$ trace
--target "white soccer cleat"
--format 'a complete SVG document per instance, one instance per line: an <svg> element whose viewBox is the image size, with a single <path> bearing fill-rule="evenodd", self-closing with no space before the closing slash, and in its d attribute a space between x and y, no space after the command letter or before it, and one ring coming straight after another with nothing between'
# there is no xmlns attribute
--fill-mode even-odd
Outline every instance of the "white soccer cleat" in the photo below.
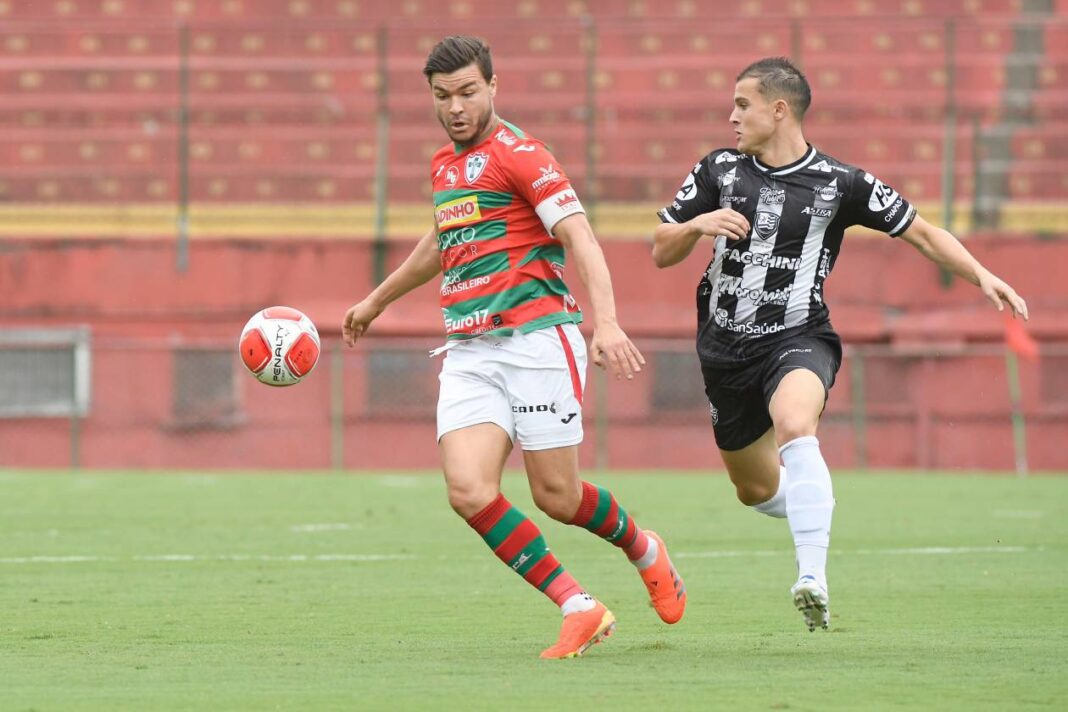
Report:
<svg viewBox="0 0 1068 712"><path fill-rule="evenodd" d="M802 614L810 632L814 631L817 625L825 630L829 628L830 617L829 608L829 597L826 587L813 576L805 574L791 587L791 593L795 606Z"/></svg>

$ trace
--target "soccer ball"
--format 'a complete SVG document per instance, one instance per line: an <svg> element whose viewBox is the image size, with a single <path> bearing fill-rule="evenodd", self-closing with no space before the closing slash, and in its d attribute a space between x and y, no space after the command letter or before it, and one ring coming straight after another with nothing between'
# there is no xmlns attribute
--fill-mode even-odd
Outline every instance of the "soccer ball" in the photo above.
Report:
<svg viewBox="0 0 1068 712"><path fill-rule="evenodd" d="M320 340L316 327L306 315L294 308L283 306L274 306L262 310L253 315L243 328L239 343L239 349L242 361L246 367L260 382L272 386L289 386L300 382L316 365L320 351Z"/></svg>

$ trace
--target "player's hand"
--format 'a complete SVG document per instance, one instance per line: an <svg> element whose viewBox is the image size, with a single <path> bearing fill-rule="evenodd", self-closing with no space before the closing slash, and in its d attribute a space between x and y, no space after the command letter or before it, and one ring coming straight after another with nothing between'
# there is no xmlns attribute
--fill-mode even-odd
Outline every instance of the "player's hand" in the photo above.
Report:
<svg viewBox="0 0 1068 712"><path fill-rule="evenodd" d="M690 224L704 235L718 236L722 235L732 240L742 240L748 237L750 229L749 221L741 213L729 208L724 208L700 215L691 220Z"/></svg>
<svg viewBox="0 0 1068 712"><path fill-rule="evenodd" d="M999 311L1003 311L1006 302L1010 306L1014 319L1018 314L1026 320L1030 318L1025 300L1017 294L1013 288L1005 282L988 271L982 270L978 276L980 289Z"/></svg>
<svg viewBox="0 0 1068 712"><path fill-rule="evenodd" d="M362 337L373 320L382 313L383 308L370 300L366 299L348 309L343 320L342 329L343 339L348 346L354 346L357 340Z"/></svg>
<svg viewBox="0 0 1068 712"><path fill-rule="evenodd" d="M629 380L633 378L636 373L641 371L641 366L645 364L645 359L623 331L614 321L596 326L591 340L590 351L593 363L597 366L607 371L618 379L625 377Z"/></svg>

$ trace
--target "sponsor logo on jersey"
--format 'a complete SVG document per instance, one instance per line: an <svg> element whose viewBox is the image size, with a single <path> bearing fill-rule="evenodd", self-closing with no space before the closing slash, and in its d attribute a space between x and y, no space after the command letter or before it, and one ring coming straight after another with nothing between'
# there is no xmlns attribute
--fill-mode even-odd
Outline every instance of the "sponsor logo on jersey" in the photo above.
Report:
<svg viewBox="0 0 1068 712"><path fill-rule="evenodd" d="M785 325L781 323L757 323L752 321L739 323L730 318L725 309L717 309L714 318L716 325L720 327L736 333L761 336L772 334L785 330Z"/></svg>
<svg viewBox="0 0 1068 712"><path fill-rule="evenodd" d="M783 306L788 304L793 285L788 285L779 290L767 291L760 289L742 287L742 278L721 274L717 285L719 294L735 295L739 299L747 299L759 307L768 304Z"/></svg>
<svg viewBox="0 0 1068 712"><path fill-rule="evenodd" d="M764 186L760 188L760 194L759 201L761 204L776 205L776 204L780 205L785 202L785 189L775 189Z"/></svg>
<svg viewBox="0 0 1068 712"><path fill-rule="evenodd" d="M835 171L844 173L848 173L849 169L839 166L831 165L825 160L821 160L816 163L809 166L809 170L822 171L820 172L828 173Z"/></svg>
<svg viewBox="0 0 1068 712"><path fill-rule="evenodd" d="M747 200L747 196L737 196L732 195L728 196L721 196L721 203L724 202L729 204L734 203L745 203Z"/></svg>
<svg viewBox="0 0 1068 712"><path fill-rule="evenodd" d="M561 176L551 163L546 167L539 167L539 171L541 172L541 177L532 182L531 187L536 190L547 184L560 180Z"/></svg>
<svg viewBox="0 0 1068 712"><path fill-rule="evenodd" d="M514 135L508 132L506 128L501 128L495 135L495 139L499 141L505 145L510 147L516 144L518 140Z"/></svg>
<svg viewBox="0 0 1068 712"><path fill-rule="evenodd" d="M756 213L755 228L758 236L765 240L771 238L777 231L779 226L780 216L774 213L766 211L760 211Z"/></svg>
<svg viewBox="0 0 1068 712"><path fill-rule="evenodd" d="M842 196L842 193L838 191L837 178L835 178L825 186L813 189L823 201L832 201L836 198Z"/></svg>
<svg viewBox="0 0 1068 712"><path fill-rule="evenodd" d="M468 184L473 184L483 173L489 161L489 156L484 152L479 151L468 156L465 163L465 179Z"/></svg>
<svg viewBox="0 0 1068 712"><path fill-rule="evenodd" d="M731 170L719 177L719 183L721 187L727 187L732 185L735 183L740 183L741 179L736 174L736 168L732 168Z"/></svg>
<svg viewBox="0 0 1068 712"><path fill-rule="evenodd" d="M795 270L799 269L801 262L801 257L793 258L757 253L731 248L724 253L724 259L739 263L776 269Z"/></svg>
<svg viewBox="0 0 1068 712"><path fill-rule="evenodd" d="M447 332L452 332L462 330L475 330L471 333L481 333L489 330L489 316L488 309L482 309L463 316L457 319L452 319L448 314L446 309L442 308L443 313L445 328Z"/></svg>
<svg viewBox="0 0 1068 712"><path fill-rule="evenodd" d="M687 201L693 198L696 193L695 176L693 173L688 174L681 187L677 193L675 199L677 201Z"/></svg>
<svg viewBox="0 0 1068 712"><path fill-rule="evenodd" d="M901 208L903 204L903 199L899 196L896 201L891 208L884 217L884 222L890 222L894 218Z"/></svg>
<svg viewBox="0 0 1068 712"><path fill-rule="evenodd" d="M458 183L459 177L459 169L455 166L450 166L446 172L445 181L446 187L451 189Z"/></svg>
<svg viewBox="0 0 1068 712"><path fill-rule="evenodd" d="M728 152L724 152L719 154L716 158L714 162L716 164L720 164L726 162L736 162L740 159L740 155Z"/></svg>
<svg viewBox="0 0 1068 712"><path fill-rule="evenodd" d="M447 296L459 293L481 286L485 285L490 283L490 276L484 276L482 277L477 277L464 281L451 284L446 284L442 286L440 292L441 296Z"/></svg>
<svg viewBox="0 0 1068 712"><path fill-rule="evenodd" d="M531 144L524 144L517 146L513 149L513 153L524 152L532 152L536 150L535 146Z"/></svg>
<svg viewBox="0 0 1068 712"><path fill-rule="evenodd" d="M818 276L822 278L828 277L831 269L831 250L828 248L823 248L821 258L817 272Z"/></svg>
<svg viewBox="0 0 1068 712"><path fill-rule="evenodd" d="M471 195L443 203L436 208L435 215L437 223L439 229L456 226L478 221L482 219L477 195Z"/></svg>
<svg viewBox="0 0 1068 712"><path fill-rule="evenodd" d="M873 182L873 188L868 201L868 208L873 212L882 212L892 205L898 197L898 193L894 189L875 178Z"/></svg>
<svg viewBox="0 0 1068 712"><path fill-rule="evenodd" d="M829 208L809 207L805 207L801 212L806 215L811 215L817 217L830 217L833 211Z"/></svg>
<svg viewBox="0 0 1068 712"><path fill-rule="evenodd" d="M558 279L562 281L564 280L564 265L557 262L550 262L550 267ZM565 311L577 309L577 301L572 294L569 293L564 296L564 301Z"/></svg>

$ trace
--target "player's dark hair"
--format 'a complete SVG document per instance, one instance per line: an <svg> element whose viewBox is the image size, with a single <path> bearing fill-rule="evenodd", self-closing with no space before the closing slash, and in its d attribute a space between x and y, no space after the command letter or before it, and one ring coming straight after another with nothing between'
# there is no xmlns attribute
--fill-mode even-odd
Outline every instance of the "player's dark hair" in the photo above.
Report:
<svg viewBox="0 0 1068 712"><path fill-rule="evenodd" d="M493 75L492 59L489 45L480 38L469 36L456 35L446 37L433 47L426 61L423 72L429 82L433 73L450 73L476 63L484 79L489 82Z"/></svg>
<svg viewBox="0 0 1068 712"><path fill-rule="evenodd" d="M763 58L751 64L739 74L736 81L740 81L745 78L758 78L760 95L769 100L784 99L790 107L798 121L802 120L811 102L811 88L806 78L799 68L788 59L783 57Z"/></svg>

